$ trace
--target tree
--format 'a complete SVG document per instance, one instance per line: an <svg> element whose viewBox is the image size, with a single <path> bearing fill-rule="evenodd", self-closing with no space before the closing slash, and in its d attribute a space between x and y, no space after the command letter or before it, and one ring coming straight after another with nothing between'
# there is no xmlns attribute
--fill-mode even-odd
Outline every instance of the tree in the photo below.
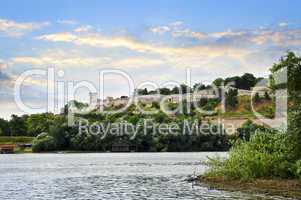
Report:
<svg viewBox="0 0 301 200"><path fill-rule="evenodd" d="M224 79L220 78L218 78L213 81L213 85L217 86L215 87L219 87L224 83Z"/></svg>
<svg viewBox="0 0 301 200"><path fill-rule="evenodd" d="M0 118L0 136L8 136L10 135L9 122L6 120Z"/></svg>
<svg viewBox="0 0 301 200"><path fill-rule="evenodd" d="M272 99L271 98L268 92L266 90L264 94L264 99L268 101Z"/></svg>
<svg viewBox="0 0 301 200"><path fill-rule="evenodd" d="M295 136L297 141L299 141L298 150L299 148L299 156L301 156L301 122L300 124L301 118L301 95L300 97L301 91L301 57L297 56L294 52L289 51L285 56L281 58L279 63L275 63L270 70L272 74L271 73L270 80L270 87L274 90L287 88L288 92L288 132ZM275 80L285 80L287 77L287 82L279 81Z"/></svg>
<svg viewBox="0 0 301 200"><path fill-rule="evenodd" d="M26 119L27 135L30 136L36 136L39 134L43 132L48 132L50 126L54 124L55 116L51 113L43 113L41 114L33 114L27 117L29 118Z"/></svg>
<svg viewBox="0 0 301 200"><path fill-rule="evenodd" d="M170 95L171 93L170 89L168 88L160 88L159 90L161 95Z"/></svg>
<svg viewBox="0 0 301 200"><path fill-rule="evenodd" d="M203 84L201 83L197 83L193 85L193 90L194 92L197 91L205 89L207 87Z"/></svg>
<svg viewBox="0 0 301 200"><path fill-rule="evenodd" d="M175 86L171 91L172 94L179 94L179 87Z"/></svg>
<svg viewBox="0 0 301 200"><path fill-rule="evenodd" d="M259 97L259 93L255 93L254 100L255 103L259 103L261 100L260 95Z"/></svg>
<svg viewBox="0 0 301 200"><path fill-rule="evenodd" d="M137 92L138 95L147 95L148 93L148 92L147 88L143 88L145 89L138 89Z"/></svg>
<svg viewBox="0 0 301 200"><path fill-rule="evenodd" d="M220 78L217 79L212 83L218 86L220 86L223 81L225 85L232 83L233 83L236 88L241 89L250 90L250 88L255 86L258 81L262 80L262 78L256 78L253 74L247 73L245 73L245 74L240 77L241 76L237 76L229 77L224 80Z"/></svg>
<svg viewBox="0 0 301 200"><path fill-rule="evenodd" d="M184 84L181 84L180 87L181 90L179 91L183 94L190 93L191 92L191 88L188 86Z"/></svg>
<svg viewBox="0 0 301 200"><path fill-rule="evenodd" d="M237 97L238 93L237 89L230 89L226 94L226 107L228 108L232 108L232 109L236 107L238 103L238 101Z"/></svg>
<svg viewBox="0 0 301 200"><path fill-rule="evenodd" d="M10 132L12 136L26 136L27 134L26 120L28 117L28 115L24 115L19 117L20 116L14 115L12 115L11 118L10 123L9 121Z"/></svg>
<svg viewBox="0 0 301 200"><path fill-rule="evenodd" d="M255 76L254 75L249 73L245 73L242 77L241 75L241 80L240 78L238 85L239 83L239 88L242 89L250 90L250 88L255 86L257 80Z"/></svg>

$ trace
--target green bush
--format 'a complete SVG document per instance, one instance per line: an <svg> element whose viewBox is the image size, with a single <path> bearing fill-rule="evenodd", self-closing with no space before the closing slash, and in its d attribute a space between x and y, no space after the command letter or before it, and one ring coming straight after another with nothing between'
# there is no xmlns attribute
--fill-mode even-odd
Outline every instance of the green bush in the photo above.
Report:
<svg viewBox="0 0 301 200"><path fill-rule="evenodd" d="M301 160L297 160L294 166L294 173L296 174L294 174L300 181L301 179Z"/></svg>
<svg viewBox="0 0 301 200"><path fill-rule="evenodd" d="M238 97L237 99L238 94L238 90L236 89L230 89L226 94L226 106L228 109L232 109L236 108L236 107L238 103Z"/></svg>
<svg viewBox="0 0 301 200"><path fill-rule="evenodd" d="M247 120L241 127L237 129L237 136L241 139L245 140L249 140L251 135L252 134L256 132L256 130L267 130L264 126L258 125L254 123L250 120Z"/></svg>
<svg viewBox="0 0 301 200"><path fill-rule="evenodd" d="M39 152L52 151L56 149L55 141L53 137L48 135L47 133L42 133L38 135L33 141L32 151L35 152Z"/></svg>
<svg viewBox="0 0 301 200"><path fill-rule="evenodd" d="M296 177L296 175L301 173L301 163L297 162L297 166L295 163L297 159L296 155L296 142L291 135L284 133L260 131L250 137L249 141L242 140L236 143L232 148L229 155L229 158L225 160L217 159L211 160L210 164L213 167L207 172L206 176L224 176L225 178L232 179L251 180L257 178L269 178L276 177L287 178Z"/></svg>
<svg viewBox="0 0 301 200"><path fill-rule="evenodd" d="M254 97L254 102L257 103L261 102L261 97L260 99L259 93L256 93Z"/></svg>

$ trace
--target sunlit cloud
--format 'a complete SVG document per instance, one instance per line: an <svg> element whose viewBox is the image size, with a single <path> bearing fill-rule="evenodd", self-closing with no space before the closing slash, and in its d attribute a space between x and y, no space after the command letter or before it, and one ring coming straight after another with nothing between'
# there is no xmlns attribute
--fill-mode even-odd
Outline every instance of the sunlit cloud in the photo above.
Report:
<svg viewBox="0 0 301 200"><path fill-rule="evenodd" d="M43 27L50 25L50 23L48 22L37 22L21 23L11 20L4 19L0 19L0 34L2 34L11 37L19 37L27 33L35 30L40 29Z"/></svg>
<svg viewBox="0 0 301 200"><path fill-rule="evenodd" d="M67 57L63 56L39 55L41 56L31 57L15 57L10 60L12 64L28 64L36 66L45 67L55 66L60 68L77 67L94 66L98 66L107 63L111 60L110 59L105 57L85 57L73 56Z"/></svg>

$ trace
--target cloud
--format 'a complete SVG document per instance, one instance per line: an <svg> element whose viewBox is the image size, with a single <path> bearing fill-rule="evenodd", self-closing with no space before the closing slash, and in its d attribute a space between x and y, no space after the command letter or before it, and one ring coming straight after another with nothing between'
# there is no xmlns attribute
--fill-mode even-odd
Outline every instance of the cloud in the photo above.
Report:
<svg viewBox="0 0 301 200"><path fill-rule="evenodd" d="M72 31L55 33L42 35L35 38L46 42L61 43L65 49L63 53L53 49L51 53L47 52L32 56L20 56L12 58L9 61L14 64L32 65L39 66L55 66L60 68L85 67L89 67L89 69L104 68L120 68L131 71L135 74L142 71L152 73L154 69L162 71L162 67L169 67L170 77L175 76L175 73L188 68L196 70L199 77L204 77L209 80L217 76L225 76L232 75L234 70L238 74L245 72L249 72L257 74L261 74L267 70L267 68L289 49L294 50L296 45L300 44L301 29L272 29L266 28L243 30L230 30L218 32L206 33L200 33L183 28L183 22L176 22L168 26L174 32L170 35L175 38L185 37L189 34L197 34L192 37L204 42L200 43L196 41L192 44L185 44L185 40L180 40L182 45L174 44L156 44L146 41L138 40L132 37L126 36L109 36L90 28L80 27ZM259 60L264 60L264 62L254 62L252 58ZM171 33L166 27L157 31L165 30ZM77 53L72 52L73 48L77 50ZM63 44L72 44L71 46ZM159 77L163 77L161 73Z"/></svg>
<svg viewBox="0 0 301 200"><path fill-rule="evenodd" d="M170 33L173 37L178 38L176 37L181 37L197 39L204 39L206 36L206 34L200 32L196 32L184 27L184 23L180 21L176 21L167 25L161 26L152 27L151 26L150 31L156 34L162 35L166 33Z"/></svg>
<svg viewBox="0 0 301 200"><path fill-rule="evenodd" d="M71 33L67 32L63 32L61 33L53 34L43 35L36 38L36 39L41 40L56 42L71 42L76 40L77 38L77 36Z"/></svg>
<svg viewBox="0 0 301 200"><path fill-rule="evenodd" d="M81 26L75 29L74 32L87 32L92 30L93 28L93 27L89 25L84 25L86 26Z"/></svg>
<svg viewBox="0 0 301 200"><path fill-rule="evenodd" d="M277 25L280 27L286 27L290 24L286 22L282 22Z"/></svg>
<svg viewBox="0 0 301 200"><path fill-rule="evenodd" d="M117 57L113 58L106 56L101 56L85 54L81 51L76 50L66 51L61 50L57 49L49 49L37 55L33 56L23 56L13 57L9 59L10 65L29 65L39 67L51 67L49 66L60 68L72 68L76 67L80 68L84 67L93 68L97 67L100 68L105 67L122 68L124 69L137 68L154 67L166 64L166 61L162 59L143 56L131 56Z"/></svg>
<svg viewBox="0 0 301 200"><path fill-rule="evenodd" d="M10 60L13 64L28 64L36 66L44 67L48 67L53 66L61 68L72 67L97 66L102 65L107 63L111 59L104 57L89 57L73 56L65 57L67 56L53 55L41 55L34 57L35 56L27 57L15 57Z"/></svg>
<svg viewBox="0 0 301 200"><path fill-rule="evenodd" d="M37 37L36 39L41 40L53 42L59 42L70 43L81 46L82 45L101 48L125 48L142 53L154 53L159 54L163 56L169 56L173 55L182 57L187 56L213 56L217 56L226 54L231 55L235 55L239 54L244 51L235 47L222 47L211 45L202 45L191 47L172 47L155 45L148 43L135 40L129 37L109 37L98 33L94 33L78 34L70 32L64 32L62 33L50 34Z"/></svg>
<svg viewBox="0 0 301 200"><path fill-rule="evenodd" d="M7 62L6 64L5 61L1 59L0 60L0 70L7 68L8 64L7 66Z"/></svg>
<svg viewBox="0 0 301 200"><path fill-rule="evenodd" d="M60 24L73 25L79 24L78 23L78 22L74 20L58 20L57 22Z"/></svg>
<svg viewBox="0 0 301 200"><path fill-rule="evenodd" d="M122 68L141 68L150 67L154 67L166 64L166 61L159 59L148 58L142 57L129 57L131 58L122 59L118 61L112 61L109 65L113 67Z"/></svg>
<svg viewBox="0 0 301 200"><path fill-rule="evenodd" d="M157 27L151 27L150 30L151 32L162 35L163 34L170 31L170 28L167 26L159 26Z"/></svg>
<svg viewBox="0 0 301 200"><path fill-rule="evenodd" d="M215 32L208 34L208 37L220 38L227 37L233 37L242 36L248 33L245 31L235 31L229 30L227 31L219 32Z"/></svg>
<svg viewBox="0 0 301 200"><path fill-rule="evenodd" d="M51 23L47 22L34 22L24 23L20 23L10 20L4 19L0 19L0 34L2 34L9 37L18 37L22 36L27 33L41 28L49 25Z"/></svg>
<svg viewBox="0 0 301 200"><path fill-rule="evenodd" d="M296 28L294 29L287 28L290 23L286 22L282 22L278 24L278 27L270 28L265 27L261 27L257 29L235 30L231 30L216 32L205 33L191 30L191 29L185 27L183 22L178 21L167 25L153 27L149 29L153 33L162 35L168 33L175 38L190 38L198 40L196 41L204 42L209 45L225 45L233 47L235 46L240 47L244 46L248 48L255 45L276 45L284 47L297 46L301 44L301 36L300 38L301 29Z"/></svg>

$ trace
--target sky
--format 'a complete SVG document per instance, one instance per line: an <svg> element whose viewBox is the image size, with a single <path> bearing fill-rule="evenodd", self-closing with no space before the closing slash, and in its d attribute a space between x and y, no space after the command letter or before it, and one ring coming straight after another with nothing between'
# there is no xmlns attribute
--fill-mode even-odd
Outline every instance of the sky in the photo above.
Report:
<svg viewBox="0 0 301 200"><path fill-rule="evenodd" d="M133 79L135 86L146 81L151 81L157 84L161 84L170 81L185 82L186 69L190 69L193 83L198 82L209 83L216 78L238 75L248 72L260 76L268 76L270 67L288 50L292 50L299 54L301 50L301 14L299 10L301 6L301 1L295 0L247 0L243 1L229 0L167 0L141 1L135 0L115 1L81 0L77 1L65 0L47 0L43 1L29 0L2 0L0 4L0 98L0 117L9 118L11 114L21 114L25 112L16 105L14 87L17 79L24 72L34 69L46 70L50 67L54 67L56 79L64 83L86 81L98 86L99 80L99 71L106 69L119 69L128 74ZM26 78L21 88L21 96L26 105L36 108L45 106L47 95L55 96L56 101L63 105L67 99L55 95L58 88L56 84L47 85L47 75L36 75ZM123 77L109 74L106 78L105 95L117 97L123 95L127 95L128 89L127 81ZM74 98L84 101L88 101L88 91L80 88ZM47 89L52 88L50 93Z"/></svg>

